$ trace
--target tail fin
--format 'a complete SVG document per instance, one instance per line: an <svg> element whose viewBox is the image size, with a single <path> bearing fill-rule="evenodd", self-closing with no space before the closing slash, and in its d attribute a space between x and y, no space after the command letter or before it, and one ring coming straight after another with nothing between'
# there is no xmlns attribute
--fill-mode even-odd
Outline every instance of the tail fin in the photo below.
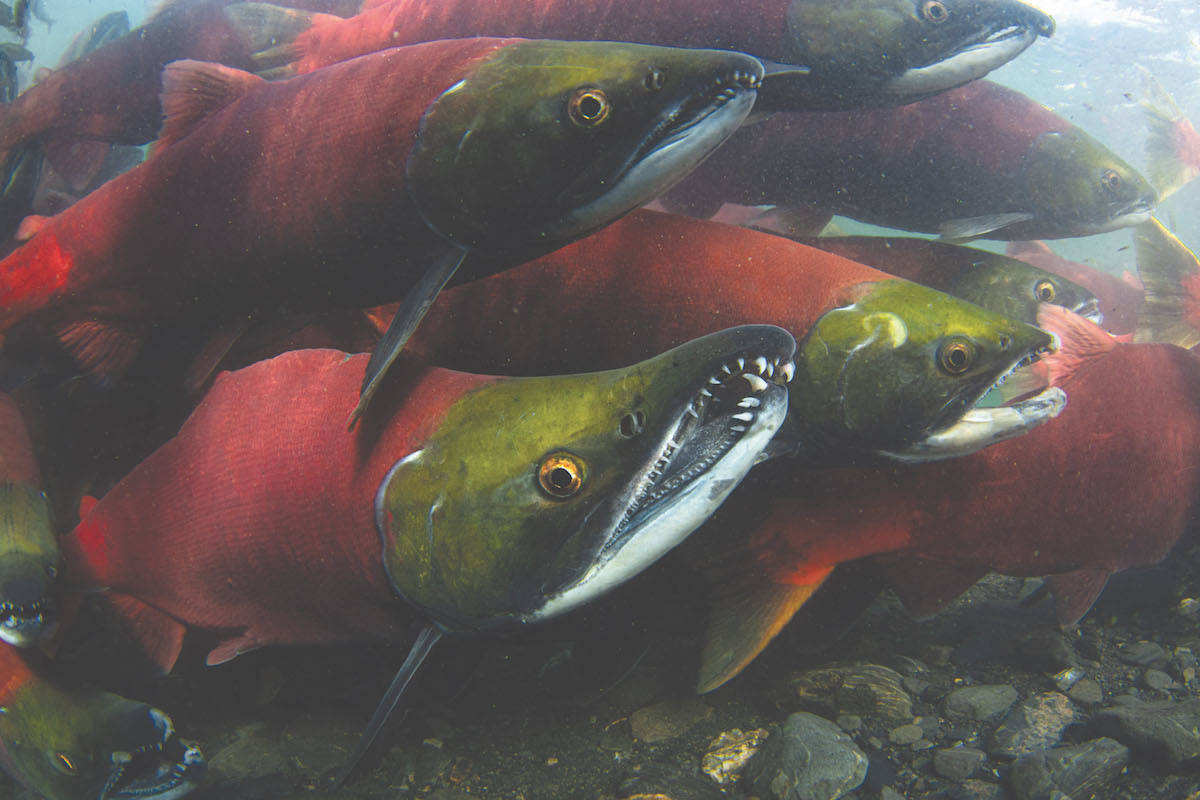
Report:
<svg viewBox="0 0 1200 800"><path fill-rule="evenodd" d="M1169 343L1190 349L1200 343L1200 260L1155 218L1135 227L1134 240L1138 271L1145 289L1145 299L1139 315L1133 341Z"/></svg>
<svg viewBox="0 0 1200 800"><path fill-rule="evenodd" d="M1200 135L1171 96L1147 69L1140 67L1143 79L1143 92L1146 97L1141 102L1149 129L1145 147L1147 159L1147 177L1159 192L1161 201L1200 175Z"/></svg>

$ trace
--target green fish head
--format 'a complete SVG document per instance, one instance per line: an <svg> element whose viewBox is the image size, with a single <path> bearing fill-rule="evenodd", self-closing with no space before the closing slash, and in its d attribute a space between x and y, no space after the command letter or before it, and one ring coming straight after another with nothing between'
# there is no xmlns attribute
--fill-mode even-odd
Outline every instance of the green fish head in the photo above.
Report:
<svg viewBox="0 0 1200 800"><path fill-rule="evenodd" d="M427 109L407 169L409 190L425 220L433 229L462 248L546 250L602 227L626 212L653 199L682 178L737 129L753 105L763 65L746 54L712 50L693 50L607 42L568 42L542 40L513 43L481 61L467 78L448 89Z"/></svg>
<svg viewBox="0 0 1200 800"><path fill-rule="evenodd" d="M179 739L169 717L155 708L104 691L64 688L53 682L34 678L15 692L0 714L0 758L18 779L50 800L139 800L175 800L194 790L207 766L198 746Z"/></svg>
<svg viewBox="0 0 1200 800"><path fill-rule="evenodd" d="M854 302L823 314L800 345L791 393L788 435L797 437L800 447L817 447L822 454L857 458L923 461L959 456L1024 432L1058 414L1065 404L1065 394L1053 387L1025 401L1000 408L978 408L979 400L1019 366L1034 361L1052 342L1052 336L1038 328L1000 316L943 293L903 280L887 280L856 286Z"/></svg>
<svg viewBox="0 0 1200 800"><path fill-rule="evenodd" d="M787 71L770 68L761 92L760 108L772 110L846 110L873 105L903 105L980 78L1020 54L1039 37L1053 34L1054 20L1038 10L1015 0L843 0L834 4L823 0L793 0L788 13L788 51L782 61L809 66L811 75L791 77Z"/></svg>
<svg viewBox="0 0 1200 800"><path fill-rule="evenodd" d="M49 637L57 628L57 578L61 570L61 559L56 533L45 494L36 488L22 484L0 483L0 640L19 647L31 646Z"/></svg>
<svg viewBox="0 0 1200 800"><path fill-rule="evenodd" d="M1036 323L1039 303L1050 303L1062 306L1098 324L1103 320L1096 295L1073 281L1014 258L977 249L971 267L958 274L951 285L938 287L954 296L1011 319L1032 324Z"/></svg>
<svg viewBox="0 0 1200 800"><path fill-rule="evenodd" d="M1157 202L1157 192L1143 176L1103 145L1078 128L1065 131L1045 133L1038 137L1026 155L1022 167L1021 181L1033 204L1032 211L1040 227L1048 227L1057 237L1084 236L1139 224L1148 220ZM1025 238L1025 233L1015 232L1010 238ZM1039 236L1029 238L1051 238L1045 231Z"/></svg>
<svg viewBox="0 0 1200 800"><path fill-rule="evenodd" d="M395 591L447 630L490 630L556 616L592 600L644 569L704 521L750 469L785 417L794 341L787 332L772 326L742 326L706 336L628 368L570 376L500 379L461 398L423 448L396 463L378 489L375 518L383 541L385 566Z"/></svg>

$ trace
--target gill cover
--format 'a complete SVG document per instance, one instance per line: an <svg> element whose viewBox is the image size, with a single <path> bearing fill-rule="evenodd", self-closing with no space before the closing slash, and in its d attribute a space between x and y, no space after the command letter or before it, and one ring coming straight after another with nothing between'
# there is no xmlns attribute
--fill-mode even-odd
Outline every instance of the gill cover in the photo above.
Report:
<svg viewBox="0 0 1200 800"><path fill-rule="evenodd" d="M797 428L800 439L834 453L850 455L904 450L933 431L952 424L1021 358L1051 344L1050 335L1032 326L1015 322L938 291L900 280L889 280L856 286L854 302L823 314L800 345L791 392L789 423Z"/></svg>
<svg viewBox="0 0 1200 800"><path fill-rule="evenodd" d="M463 249L540 245L583 234L652 199L682 177L733 131L749 111L763 67L751 55L711 50L694 50L619 43L538 40L510 44L480 62L470 75L443 93L427 110L406 170L410 191L428 225ZM679 139L678 157L662 161L652 181L581 220L571 215L619 188L632 169L672 138Z"/></svg>

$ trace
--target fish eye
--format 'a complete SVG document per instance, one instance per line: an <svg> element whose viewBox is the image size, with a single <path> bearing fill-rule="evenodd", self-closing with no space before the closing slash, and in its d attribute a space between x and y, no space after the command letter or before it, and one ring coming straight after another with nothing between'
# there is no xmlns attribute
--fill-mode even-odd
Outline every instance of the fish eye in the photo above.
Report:
<svg viewBox="0 0 1200 800"><path fill-rule="evenodd" d="M1049 280L1044 279L1036 283L1034 290L1035 299L1040 302L1044 302L1048 303L1053 302L1056 296L1056 290L1054 284Z"/></svg>
<svg viewBox="0 0 1200 800"><path fill-rule="evenodd" d="M55 768L61 772L68 775L72 775L76 774L77 770L76 766L72 759L66 754L61 752L57 752L52 755L51 761Z"/></svg>
<svg viewBox="0 0 1200 800"><path fill-rule="evenodd" d="M974 356L973 350L970 344L961 340L953 340L942 345L938 354L939 364L944 371L952 375L959 375L965 372L971 367Z"/></svg>
<svg viewBox="0 0 1200 800"><path fill-rule="evenodd" d="M585 463L572 453L561 451L552 454L543 459L538 470L539 485L545 493L556 499L566 499L578 493L583 486Z"/></svg>
<svg viewBox="0 0 1200 800"><path fill-rule="evenodd" d="M623 415L620 421L619 428L620 434L625 438L632 438L640 434L644 431L646 422L645 415L642 411L638 410Z"/></svg>
<svg viewBox="0 0 1200 800"><path fill-rule="evenodd" d="M603 90L594 87L577 89L568 102L568 114L572 122L579 127L594 127L602 123L608 116L611 110L611 106L607 96Z"/></svg>
<svg viewBox="0 0 1200 800"><path fill-rule="evenodd" d="M1122 186L1122 180L1119 174L1114 169L1106 169L1101 176L1101 183L1107 190L1115 192Z"/></svg>
<svg viewBox="0 0 1200 800"><path fill-rule="evenodd" d="M648 70L643 82L646 89L650 91L658 91L662 89L665 84L666 78L666 73L662 70L656 67L650 67Z"/></svg>
<svg viewBox="0 0 1200 800"><path fill-rule="evenodd" d="M926 0L921 6L921 13L925 20L931 23L940 24L947 21L950 15L948 10L944 3L937 0Z"/></svg>

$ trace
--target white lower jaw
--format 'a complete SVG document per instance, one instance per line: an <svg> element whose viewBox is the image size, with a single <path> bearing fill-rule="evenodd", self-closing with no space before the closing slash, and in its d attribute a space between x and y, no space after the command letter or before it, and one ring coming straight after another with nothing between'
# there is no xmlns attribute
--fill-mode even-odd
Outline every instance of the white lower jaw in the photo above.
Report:
<svg viewBox="0 0 1200 800"><path fill-rule="evenodd" d="M592 566L584 576L560 593L550 596L543 606L525 617L526 622L536 622L563 614L601 597L635 576L677 545L708 519L757 462L759 454L767 445L785 419L788 404L786 391L780 391L766 399L751 427L729 451L703 475L656 508L654 515L627 536L626 544L607 559Z"/></svg>
<svg viewBox="0 0 1200 800"><path fill-rule="evenodd" d="M757 92L751 90L740 90L737 95L712 112L677 139L672 140L652 151L633 166L610 190L591 202L575 210L549 230L552 235L568 238L586 234L614 219L657 198L685 177L739 128L753 106Z"/></svg>
<svg viewBox="0 0 1200 800"><path fill-rule="evenodd" d="M881 451L882 455L897 461L909 463L932 461L958 457L975 452L989 445L1024 434L1061 413L1067 402L1067 397L1061 388L1050 387L1033 398L1008 406L970 410L957 422L947 429L934 434L903 451Z"/></svg>
<svg viewBox="0 0 1200 800"><path fill-rule="evenodd" d="M1100 224L1081 227L1081 232L1074 235L1091 235L1108 232L1138 225L1148 221L1152 215L1152 210L1132 212L1113 218L1107 222Z"/></svg>
<svg viewBox="0 0 1200 800"><path fill-rule="evenodd" d="M1039 34L1031 28L1021 35L1014 35L972 46L947 59L925 67L910 69L890 81L887 85L888 92L898 95L913 95L935 93L959 86L982 77L1016 57L1033 43Z"/></svg>

